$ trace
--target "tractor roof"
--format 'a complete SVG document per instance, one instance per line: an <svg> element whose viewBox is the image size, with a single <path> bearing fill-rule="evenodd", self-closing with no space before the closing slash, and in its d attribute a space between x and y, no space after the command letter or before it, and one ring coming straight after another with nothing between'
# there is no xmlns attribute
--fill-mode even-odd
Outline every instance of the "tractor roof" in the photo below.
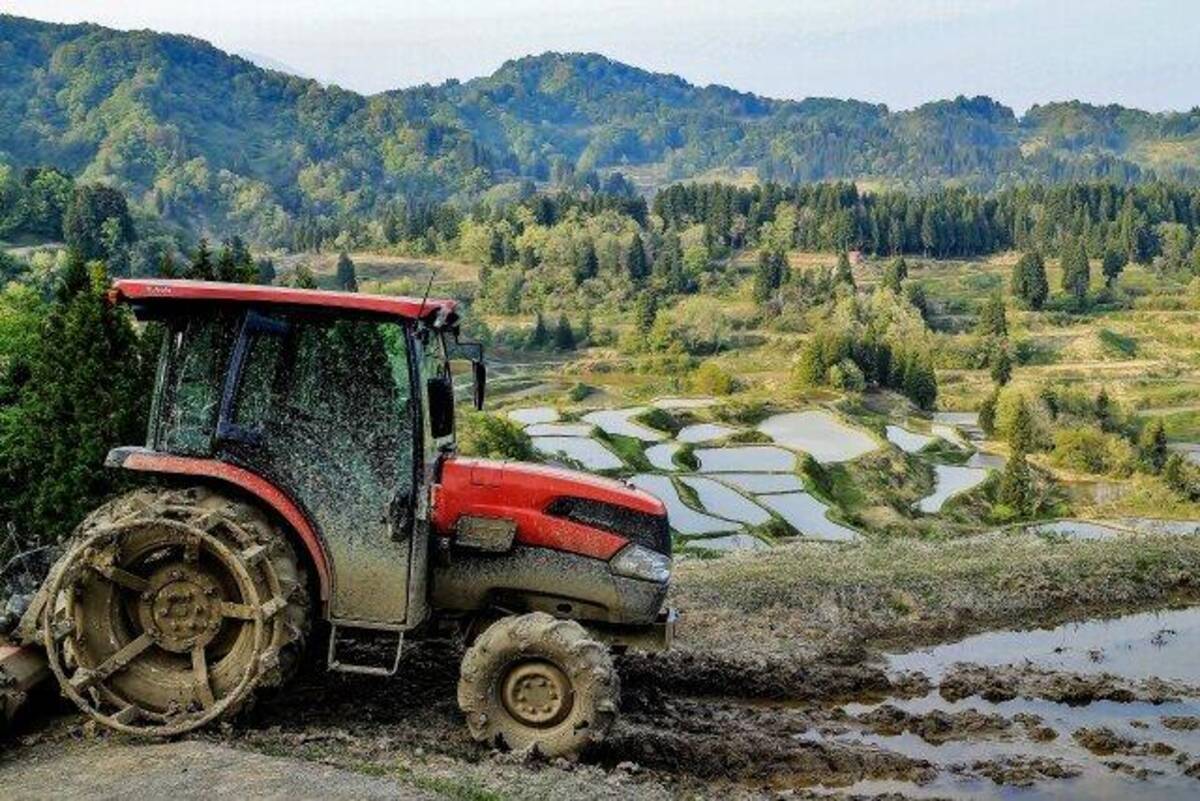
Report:
<svg viewBox="0 0 1200 801"><path fill-rule="evenodd" d="M456 320L456 301L448 299L427 299L333 291L205 281L157 279L123 279L115 282L112 292L113 300L129 302L135 305L164 303L177 301L192 302L239 303L258 305L300 306L370 312L411 319L420 319L448 326Z"/></svg>

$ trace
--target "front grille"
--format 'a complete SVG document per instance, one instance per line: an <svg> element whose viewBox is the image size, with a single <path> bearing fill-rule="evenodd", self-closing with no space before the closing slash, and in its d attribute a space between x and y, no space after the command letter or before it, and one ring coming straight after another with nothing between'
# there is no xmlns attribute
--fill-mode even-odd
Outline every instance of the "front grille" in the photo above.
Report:
<svg viewBox="0 0 1200 801"><path fill-rule="evenodd" d="M548 514L564 518L580 524L602 529L627 538L635 543L667 555L671 555L671 538L666 515L656 515L606 502L574 497L564 497L555 500L546 510Z"/></svg>

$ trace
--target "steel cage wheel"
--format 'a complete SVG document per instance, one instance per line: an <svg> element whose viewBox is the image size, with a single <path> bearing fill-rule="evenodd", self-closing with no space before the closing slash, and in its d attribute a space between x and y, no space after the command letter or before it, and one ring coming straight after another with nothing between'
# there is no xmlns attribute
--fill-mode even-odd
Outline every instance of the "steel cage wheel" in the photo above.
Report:
<svg viewBox="0 0 1200 801"><path fill-rule="evenodd" d="M223 520L231 544L202 526L157 515L96 528L66 555L53 572L42 614L42 634L49 665L65 695L89 716L116 730L139 735L168 736L203 726L238 706L252 692L264 667L269 666L269 620L284 604L277 575L263 556L265 548ZM170 703L147 704L120 685L122 677L135 670L140 661L156 657L176 666L165 694L181 695L181 687L190 684L191 694ZM136 573L121 558L122 545L140 535L158 552ZM210 656L227 657L236 652L235 664L216 666L233 675L214 683ZM107 612L107 620L88 619L87 614L99 608ZM219 643L228 650L219 654L213 647ZM271 594L264 603L262 588Z"/></svg>

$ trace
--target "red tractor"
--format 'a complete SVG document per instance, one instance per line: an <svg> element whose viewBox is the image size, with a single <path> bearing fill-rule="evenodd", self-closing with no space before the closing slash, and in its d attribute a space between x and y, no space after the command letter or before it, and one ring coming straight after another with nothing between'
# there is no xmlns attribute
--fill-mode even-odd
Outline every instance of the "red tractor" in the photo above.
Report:
<svg viewBox="0 0 1200 801"><path fill-rule="evenodd" d="M259 689L285 683L320 630L328 669L389 676L399 671L404 639L458 632L468 641L457 694L472 735L483 742L567 756L605 735L617 712L619 683L608 647L663 648L669 644L675 615L663 607L671 569L671 538L661 502L620 482L544 466L457 457L451 360L467 358L473 365L475 406L482 406L486 374L479 344L460 342L455 302L311 290L168 280L117 281L111 297L165 328L146 446L113 449L107 465L144 474L149 485L96 509L81 525L21 619L19 636L42 647L64 694L90 716L117 730L150 735L178 734L234 714Z"/></svg>

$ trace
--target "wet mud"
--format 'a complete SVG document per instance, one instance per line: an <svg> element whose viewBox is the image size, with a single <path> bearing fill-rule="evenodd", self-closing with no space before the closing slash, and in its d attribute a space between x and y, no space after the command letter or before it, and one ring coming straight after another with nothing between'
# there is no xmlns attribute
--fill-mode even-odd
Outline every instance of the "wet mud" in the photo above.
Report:
<svg viewBox="0 0 1200 801"><path fill-rule="evenodd" d="M1003 798L1018 788L1023 799L1137 796L1144 799L1192 797L1200 790L1200 675L1149 676L1133 667L1121 674L1098 669L1133 664L1127 656L1096 661L1097 671L1063 670L1029 661L1015 648L1010 663L940 663L938 654L928 655L919 672L901 657L887 658L852 642L790 658L680 650L662 654L627 653L616 660L622 680L622 715L608 738L573 763L491 751L470 739L454 699L462 648L454 642L426 641L407 646L399 675L391 679L327 673L315 663L275 696L262 698L235 723L190 738L387 776L416 776L459 797L680 798L684 797ZM116 738L68 714L11 744L18 750ZM1184 638L1153 643L1154 628L1133 639L1149 658L1175 665L1170 649L1191 647Z"/></svg>

